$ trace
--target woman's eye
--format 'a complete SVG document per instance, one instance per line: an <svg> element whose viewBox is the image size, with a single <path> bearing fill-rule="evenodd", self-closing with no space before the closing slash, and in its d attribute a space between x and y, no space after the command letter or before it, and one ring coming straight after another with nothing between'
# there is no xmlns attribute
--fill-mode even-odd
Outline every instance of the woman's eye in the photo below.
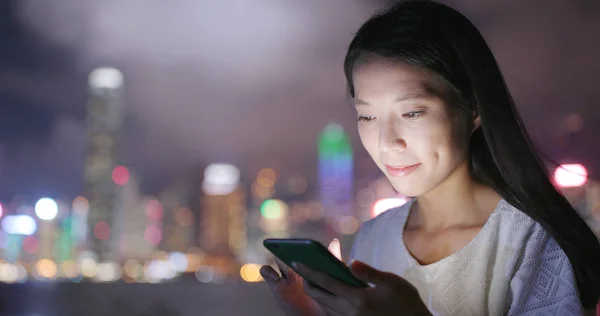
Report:
<svg viewBox="0 0 600 316"><path fill-rule="evenodd" d="M414 111L412 112L408 112L402 115L404 117L410 119L414 119L419 117L425 112L423 111Z"/></svg>
<svg viewBox="0 0 600 316"><path fill-rule="evenodd" d="M358 117L357 121L361 122L368 123L372 122L375 118L372 116L358 116Z"/></svg>

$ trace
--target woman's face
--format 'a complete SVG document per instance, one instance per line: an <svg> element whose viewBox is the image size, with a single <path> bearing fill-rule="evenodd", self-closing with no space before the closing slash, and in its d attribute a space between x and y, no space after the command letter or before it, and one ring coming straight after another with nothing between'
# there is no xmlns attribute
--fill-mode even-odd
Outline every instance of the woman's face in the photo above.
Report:
<svg viewBox="0 0 600 316"><path fill-rule="evenodd" d="M466 164L468 134L461 132L460 121L457 115L452 115L446 100L450 93L442 81L423 69L404 63L382 59L359 62L355 67L353 75L356 108L358 116L358 130L362 143L372 158L400 194L407 196L417 196L425 194L439 186L461 165Z"/></svg>

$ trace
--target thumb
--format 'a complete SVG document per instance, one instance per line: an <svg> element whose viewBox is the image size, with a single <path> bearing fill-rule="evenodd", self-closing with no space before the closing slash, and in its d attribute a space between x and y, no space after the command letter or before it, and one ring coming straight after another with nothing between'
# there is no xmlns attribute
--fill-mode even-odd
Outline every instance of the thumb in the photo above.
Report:
<svg viewBox="0 0 600 316"><path fill-rule="evenodd" d="M328 244L328 249L338 260L342 261L341 250L341 245L339 239L335 238L330 242L329 246Z"/></svg>
<svg viewBox="0 0 600 316"><path fill-rule="evenodd" d="M353 261L350 266L351 272L358 278L368 283L371 283L376 285L381 284L386 284L393 280L392 279L389 273L378 270L362 262L358 261Z"/></svg>
<svg viewBox="0 0 600 316"><path fill-rule="evenodd" d="M596 307L596 316L600 316L600 300L599 300Z"/></svg>

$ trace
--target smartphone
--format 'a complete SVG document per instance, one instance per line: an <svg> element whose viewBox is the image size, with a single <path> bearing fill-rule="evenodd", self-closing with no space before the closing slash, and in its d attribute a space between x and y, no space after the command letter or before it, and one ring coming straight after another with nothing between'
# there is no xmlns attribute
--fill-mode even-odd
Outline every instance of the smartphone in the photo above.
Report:
<svg viewBox="0 0 600 316"><path fill-rule="evenodd" d="M368 287L368 284L354 276L346 265L332 254L328 249L319 242L309 239L266 239L263 243L266 248L274 255L287 265L291 267L292 262L297 262L315 270L326 273L334 278L351 286L362 288ZM312 285L316 285L312 281L299 273L304 278Z"/></svg>

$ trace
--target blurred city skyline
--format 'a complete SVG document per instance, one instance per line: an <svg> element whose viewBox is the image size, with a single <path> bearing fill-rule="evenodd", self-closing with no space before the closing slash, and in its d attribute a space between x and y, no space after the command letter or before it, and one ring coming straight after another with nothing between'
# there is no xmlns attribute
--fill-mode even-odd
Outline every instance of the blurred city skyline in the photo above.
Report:
<svg viewBox="0 0 600 316"><path fill-rule="evenodd" d="M0 4L0 33L4 42L0 51L0 200L11 199L14 195L75 197L83 192L85 106L87 99L87 76L96 66L107 65L118 67L125 75L125 120L119 160L139 176L143 191L156 193L177 178L196 172L200 175L204 166L213 163L232 163L240 168L243 181L251 182L261 168L273 168L284 177L302 174L313 188L316 184L318 164L317 136L329 122L337 122L350 134L355 154L355 178L377 178L380 174L361 147L355 131L354 112L345 89L342 66L345 49L352 35L366 18L390 1L259 1L251 6L242 1L180 1L169 3L130 1L105 1L101 3L75 3L64 0L41 2L29 1L5 1ZM600 95L595 76L600 69L600 44L588 36L600 32L599 5L590 1L476 1L445 1L463 12L479 26L498 59L527 127L539 148L556 161L584 163L592 177L599 178Z"/></svg>

